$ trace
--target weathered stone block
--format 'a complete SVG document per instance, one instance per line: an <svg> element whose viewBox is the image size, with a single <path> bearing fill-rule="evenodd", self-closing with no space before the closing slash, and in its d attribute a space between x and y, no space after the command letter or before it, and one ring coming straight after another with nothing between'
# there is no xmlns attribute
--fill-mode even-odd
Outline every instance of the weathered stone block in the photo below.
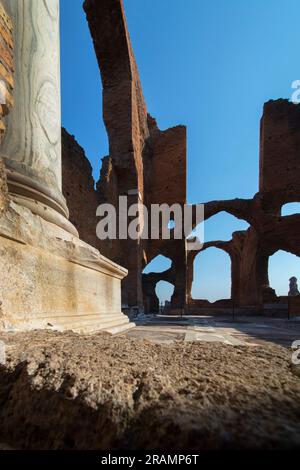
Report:
<svg viewBox="0 0 300 470"><path fill-rule="evenodd" d="M17 330L43 328L50 328L59 330L68 329L80 332L87 332L130 327L128 318L121 311L121 280L128 272L103 256L95 249L58 227L31 213L28 209L11 202L8 209L0 220L0 263L1 281L0 286L1 328L8 330Z"/></svg>

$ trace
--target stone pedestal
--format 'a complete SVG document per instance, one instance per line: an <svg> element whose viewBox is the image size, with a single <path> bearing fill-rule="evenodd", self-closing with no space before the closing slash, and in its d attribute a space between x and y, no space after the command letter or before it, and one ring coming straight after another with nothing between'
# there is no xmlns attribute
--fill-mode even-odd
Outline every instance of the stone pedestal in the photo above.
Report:
<svg viewBox="0 0 300 470"><path fill-rule="evenodd" d="M15 86L14 97L15 105L6 122L7 128L0 152L5 164L10 201L7 209L0 218L0 327L9 330L40 328L69 329L80 332L89 332L101 330L115 332L129 327L129 320L121 311L121 281L127 274L126 270L104 257L96 250L79 239L77 231L68 219L68 210L61 191L61 136L59 34L59 0L3 0L4 7L12 19L14 43L14 76Z"/></svg>
<svg viewBox="0 0 300 470"><path fill-rule="evenodd" d="M0 219L0 328L15 331L26 329L48 328L59 330L69 329L82 333L104 330L114 333L133 326L121 311L121 279L126 276L127 271L101 255L98 251L62 229L34 214L29 209L10 201L9 208Z"/></svg>

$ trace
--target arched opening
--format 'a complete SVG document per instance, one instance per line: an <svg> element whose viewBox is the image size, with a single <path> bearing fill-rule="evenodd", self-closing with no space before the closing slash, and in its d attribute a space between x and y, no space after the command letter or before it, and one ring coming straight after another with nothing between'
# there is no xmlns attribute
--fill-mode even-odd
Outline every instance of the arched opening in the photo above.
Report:
<svg viewBox="0 0 300 470"><path fill-rule="evenodd" d="M151 262L147 264L143 271L143 274L156 273L160 273L165 271L169 269L170 268L172 263L170 259L162 255L157 255Z"/></svg>
<svg viewBox="0 0 300 470"><path fill-rule="evenodd" d="M300 284L300 258L293 254L280 250L273 255L269 258L269 279L270 285L275 291L278 296L287 296L289 291L289 279L294 276L298 279L298 288Z"/></svg>
<svg viewBox="0 0 300 470"><path fill-rule="evenodd" d="M246 221L238 219L232 215L228 213L224 212L220 212L207 220L201 223L196 227L188 238L197 237L203 242L206 242L212 240L230 240L232 237L232 233L236 231L246 230L249 228L249 224Z"/></svg>
<svg viewBox="0 0 300 470"><path fill-rule="evenodd" d="M296 214L300 214L300 202L293 202L285 204L281 207L281 216L286 216Z"/></svg>
<svg viewBox="0 0 300 470"><path fill-rule="evenodd" d="M192 299L205 299L211 302L222 299L229 299L231 296L231 263L229 255L222 250L212 247L210 247L197 255L194 262L194 277L192 287Z"/></svg>
<svg viewBox="0 0 300 470"><path fill-rule="evenodd" d="M156 285L155 291L157 296L159 300L159 305L164 307L168 307L168 303L170 303L174 290L174 285L166 281L159 281Z"/></svg>

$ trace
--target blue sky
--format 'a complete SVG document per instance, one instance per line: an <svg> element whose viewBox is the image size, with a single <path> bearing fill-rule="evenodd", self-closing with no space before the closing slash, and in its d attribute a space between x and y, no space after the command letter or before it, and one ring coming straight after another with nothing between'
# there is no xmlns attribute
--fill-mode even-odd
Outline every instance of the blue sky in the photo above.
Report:
<svg viewBox="0 0 300 470"><path fill-rule="evenodd" d="M258 166L259 122L264 102L270 99L291 98L291 82L300 78L299 54L300 32L299 28L300 0L124 0L128 25L149 112L156 117L161 130L181 123L188 126L188 202L192 203L239 197L252 197L258 189ZM82 0L61 0L62 108L63 124L85 149L94 169L95 179L99 174L101 157L108 153L108 142L102 119L101 80L88 28L82 8ZM230 289L230 265L226 253L211 249L195 258L196 278L193 291L195 297L204 297L214 300L228 296ZM280 294L287 294L289 276L295 275L300 279L300 262L295 256L279 252L270 260L270 277L272 286ZM233 231L246 228L247 224L223 213L207 221L205 228L206 240L230 238ZM159 286L160 296L167 298L168 289Z"/></svg>

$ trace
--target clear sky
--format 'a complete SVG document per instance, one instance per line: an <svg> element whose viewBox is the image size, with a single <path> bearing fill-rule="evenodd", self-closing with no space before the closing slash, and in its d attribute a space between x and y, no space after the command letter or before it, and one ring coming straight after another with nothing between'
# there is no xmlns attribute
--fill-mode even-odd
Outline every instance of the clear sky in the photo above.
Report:
<svg viewBox="0 0 300 470"><path fill-rule="evenodd" d="M299 46L300 42L300 0L124 0L128 25L149 112L156 118L161 129L184 123L188 128L188 202L192 203L239 197L252 197L258 189L258 162L259 122L264 102L270 99L291 98L291 82L300 78ZM97 180L102 157L108 153L108 142L102 119L101 80L81 0L61 0L62 106L63 124L85 149L94 169L94 175ZM219 250L211 249L197 257L195 262L196 276L193 291L194 296L212 300L228 297L230 290L230 266L228 256ZM278 295L287 293L289 276L294 275L300 280L300 261L294 256L280 252L270 259L270 280ZM223 213L207 221L205 228L206 240L230 238L233 231L246 228L247 224ZM161 297L168 298L167 289L159 286Z"/></svg>

